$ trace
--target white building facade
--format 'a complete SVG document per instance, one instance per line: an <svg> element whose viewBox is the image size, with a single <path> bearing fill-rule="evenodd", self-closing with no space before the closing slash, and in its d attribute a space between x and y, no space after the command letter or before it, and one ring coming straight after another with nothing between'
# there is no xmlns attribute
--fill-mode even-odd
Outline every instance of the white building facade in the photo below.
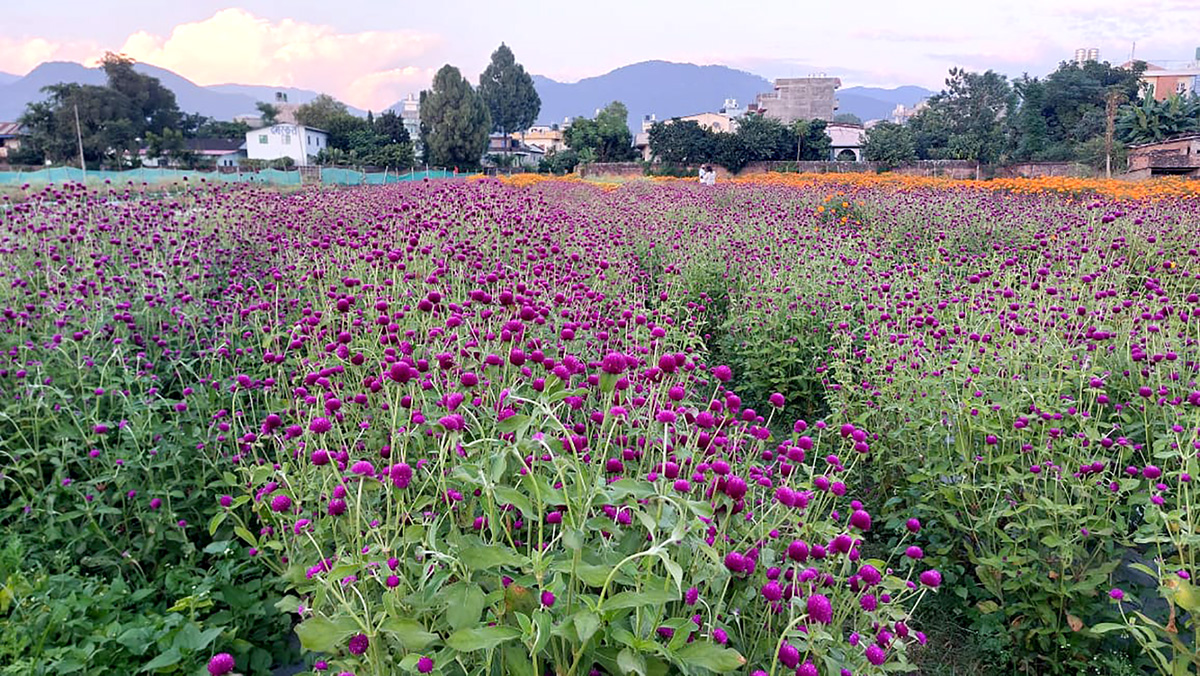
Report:
<svg viewBox="0 0 1200 676"><path fill-rule="evenodd" d="M248 159L257 160L272 161L290 157L297 166L309 166L313 164L315 156L328 145L328 136L325 131L296 124L277 124L272 126L250 131L246 135L246 151Z"/></svg>

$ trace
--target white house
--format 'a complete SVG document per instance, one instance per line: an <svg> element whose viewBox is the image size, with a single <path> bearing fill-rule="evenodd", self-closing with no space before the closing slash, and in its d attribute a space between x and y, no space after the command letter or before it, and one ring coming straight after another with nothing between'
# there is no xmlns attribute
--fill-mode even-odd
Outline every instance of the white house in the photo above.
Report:
<svg viewBox="0 0 1200 676"><path fill-rule="evenodd" d="M328 135L325 131L296 124L277 124L272 126L250 131L246 135L246 150L248 159L271 161L289 157L295 161L296 166L308 166L313 164L313 159L321 150L326 148L328 143Z"/></svg>
<svg viewBox="0 0 1200 676"><path fill-rule="evenodd" d="M864 126L845 123L829 123L826 127L826 133L831 141L831 155L829 159L843 161L863 161L863 146L865 142L865 130Z"/></svg>

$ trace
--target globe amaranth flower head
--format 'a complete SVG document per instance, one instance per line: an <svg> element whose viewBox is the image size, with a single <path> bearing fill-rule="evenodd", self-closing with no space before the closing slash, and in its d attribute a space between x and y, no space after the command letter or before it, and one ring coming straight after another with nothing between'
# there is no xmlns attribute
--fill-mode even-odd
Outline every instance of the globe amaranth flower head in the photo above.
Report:
<svg viewBox="0 0 1200 676"><path fill-rule="evenodd" d="M322 417L316 417L310 423L309 430L314 433L321 434L327 432L332 428L332 424L328 418Z"/></svg>
<svg viewBox="0 0 1200 676"><path fill-rule="evenodd" d="M829 598L820 594L813 594L807 599L806 606L806 610L810 618L816 622L823 624L831 624L833 617L833 612L831 603Z"/></svg>
<svg viewBox="0 0 1200 676"><path fill-rule="evenodd" d="M922 584L934 588L939 587L942 581L942 577L939 571L931 569L921 573L919 577Z"/></svg>
<svg viewBox="0 0 1200 676"><path fill-rule="evenodd" d="M235 667L235 659L228 653L220 653L213 656L209 661L207 667L208 673L212 676L221 676L231 673Z"/></svg>
<svg viewBox="0 0 1200 676"><path fill-rule="evenodd" d="M434 660L427 656L422 656L417 662L417 669L419 673L426 674L431 672L434 667Z"/></svg>
<svg viewBox="0 0 1200 676"><path fill-rule="evenodd" d="M369 647L370 642L368 637L364 634L359 633L350 638L348 644L348 649L351 654L356 655L361 655L366 652Z"/></svg>

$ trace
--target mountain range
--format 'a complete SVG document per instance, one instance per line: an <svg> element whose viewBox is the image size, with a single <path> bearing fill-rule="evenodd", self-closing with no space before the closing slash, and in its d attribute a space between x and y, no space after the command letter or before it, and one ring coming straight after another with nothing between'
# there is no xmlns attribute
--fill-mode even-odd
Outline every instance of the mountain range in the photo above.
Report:
<svg viewBox="0 0 1200 676"><path fill-rule="evenodd" d="M660 120L719 109L727 98L736 99L743 107L754 100L756 94L773 90L773 84L761 76L723 66L702 66L661 61L648 61L619 68L600 76L565 84L536 74L532 79L543 103L538 123L562 123L567 117L590 116L615 99L624 102L629 111L629 126L637 131L644 116L653 115ZM155 77L175 93L180 109L227 121L237 115L254 114L257 101L274 101L276 92L286 92L290 103L307 103L319 94L307 89L261 85L227 84L201 86L169 70L141 63L135 65L136 71ZM43 99L42 87L62 82L102 85L106 78L101 70L70 62L45 62L23 76L0 73L0 121L16 121L28 103ZM839 113L852 113L865 120L886 118L897 104L912 106L933 93L920 87L906 86L892 89L849 87L838 91ZM365 111L351 108L353 114L365 115Z"/></svg>

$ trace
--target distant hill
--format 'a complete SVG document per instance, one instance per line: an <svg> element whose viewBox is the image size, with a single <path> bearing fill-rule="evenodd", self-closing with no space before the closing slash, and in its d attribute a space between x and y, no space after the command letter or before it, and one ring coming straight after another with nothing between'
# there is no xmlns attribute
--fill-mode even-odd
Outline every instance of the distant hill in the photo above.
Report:
<svg viewBox="0 0 1200 676"><path fill-rule="evenodd" d="M538 122L542 124L562 123L567 117L592 117L597 110L615 100L623 102L629 110L629 125L636 133L644 116L653 114L659 120L720 109L726 98L735 98L742 107L754 102L756 94L773 91L773 82L754 74L723 66L702 66L662 61L647 61L619 68L603 75L584 79L574 83L564 83L534 74L533 81L543 103ZM852 113L866 120L887 118L898 102L910 107L933 93L920 87L904 86L893 89L850 87L838 91L839 113Z"/></svg>
<svg viewBox="0 0 1200 676"><path fill-rule="evenodd" d="M318 97L321 93L314 91L291 87L284 87L261 85L227 84L220 84L203 87L208 90L224 94L247 96L256 101L274 102L277 91L287 94L289 104L305 104ZM349 111L354 115L364 116L368 112L348 105ZM253 107L246 112L256 112Z"/></svg>
<svg viewBox="0 0 1200 676"><path fill-rule="evenodd" d="M232 84L203 87L169 70L146 64L135 64L136 71L158 78L162 84L175 93L180 109L188 113L198 113L221 120L229 120L238 115L255 113L257 101L273 101L276 91L287 91L290 103L304 103L316 97L317 93L306 90L255 85L240 85ZM97 85L103 85L107 79L99 68L88 68L78 63L66 62L45 62L26 75L7 82L0 77L0 121L13 121L22 114L27 104L44 98L43 87L63 82ZM351 112L364 115L363 111L351 108Z"/></svg>
<svg viewBox="0 0 1200 676"><path fill-rule="evenodd" d="M863 120L888 119L896 104L902 104L909 108L935 93L921 87L910 85L889 89L870 87L849 87L838 90L837 95L839 103L838 113L853 113Z"/></svg>
<svg viewBox="0 0 1200 676"><path fill-rule="evenodd" d="M3 72L0 72L0 85L5 85L20 79L21 76Z"/></svg>

